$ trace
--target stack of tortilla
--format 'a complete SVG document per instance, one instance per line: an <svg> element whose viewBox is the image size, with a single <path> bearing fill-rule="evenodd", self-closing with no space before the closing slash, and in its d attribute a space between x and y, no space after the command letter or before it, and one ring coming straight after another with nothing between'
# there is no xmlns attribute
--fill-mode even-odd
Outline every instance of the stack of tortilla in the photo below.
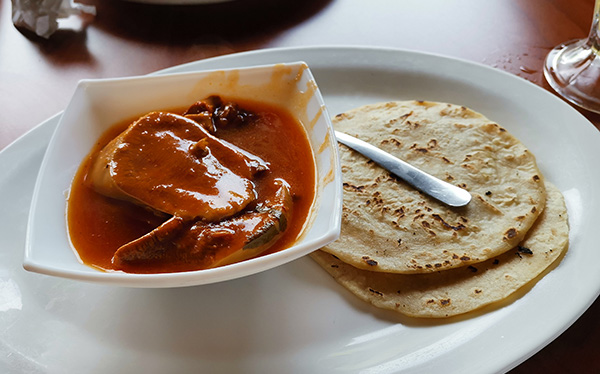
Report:
<svg viewBox="0 0 600 374"><path fill-rule="evenodd" d="M466 207L452 208L416 190L370 160L344 146L340 146L344 193L341 238L335 242L310 255L343 286L360 298L378 307L394 310L411 317L442 318L465 313L504 299L535 279L559 259L568 246L568 229L567 213L563 197L559 190L545 180L536 163L535 156L517 139L502 127L470 109L452 104L417 101L406 101L367 105L336 116L333 120L335 129L368 142L439 178L469 191L474 198Z"/></svg>

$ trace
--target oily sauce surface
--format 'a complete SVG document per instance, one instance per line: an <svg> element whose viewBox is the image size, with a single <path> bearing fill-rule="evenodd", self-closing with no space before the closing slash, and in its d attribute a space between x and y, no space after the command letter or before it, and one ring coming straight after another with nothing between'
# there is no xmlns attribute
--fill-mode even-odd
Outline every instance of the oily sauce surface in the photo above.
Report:
<svg viewBox="0 0 600 374"><path fill-rule="evenodd" d="M287 228L274 244L261 255L282 250L292 245L302 230L315 195L315 165L309 142L301 124L289 113L283 109L256 102L235 100L240 107L257 115L249 125L227 127L218 129L216 136L256 156L269 163L269 172L259 175L254 182L259 197L254 204L260 203L264 196L270 196L274 179L283 178L289 184L293 202L293 207ZM137 117L115 125L101 137L78 171L72 184L67 207L67 218L70 239L81 261L90 266L103 270L124 270L128 272L168 272L198 270L194 265L176 264L166 264L145 269L117 269L111 261L116 250L121 246L153 230L167 220L169 216L154 212L129 202L113 199L97 193L86 179L89 170L93 160L103 147L135 121ZM185 109L168 111L181 114Z"/></svg>

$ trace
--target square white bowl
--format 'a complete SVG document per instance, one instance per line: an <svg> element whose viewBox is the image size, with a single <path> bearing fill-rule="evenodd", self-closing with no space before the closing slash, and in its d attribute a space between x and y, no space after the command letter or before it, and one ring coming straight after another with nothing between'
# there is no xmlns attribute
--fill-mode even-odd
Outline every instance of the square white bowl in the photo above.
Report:
<svg viewBox="0 0 600 374"><path fill-rule="evenodd" d="M281 265L307 254L337 239L340 231L342 200L341 174L335 136L322 96L307 65L301 62L234 69L99 80L84 80L80 82L51 139L40 169L34 191L28 223L25 254L23 266L28 271L78 280L133 287L178 287L212 283L246 276ZM311 145L316 165L316 197L308 218L308 223L302 236L293 246L272 254L213 269L186 272L151 274L135 274L120 272L103 272L81 263L68 237L66 218L66 201L72 180L80 165L101 135L116 123L151 111L185 107L214 93L232 100L248 98L286 108L303 124Z"/></svg>

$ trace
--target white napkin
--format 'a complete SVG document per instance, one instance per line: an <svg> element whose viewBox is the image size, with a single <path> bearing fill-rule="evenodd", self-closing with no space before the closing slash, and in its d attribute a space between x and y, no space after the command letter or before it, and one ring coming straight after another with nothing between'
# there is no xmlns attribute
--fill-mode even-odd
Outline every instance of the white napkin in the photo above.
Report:
<svg viewBox="0 0 600 374"><path fill-rule="evenodd" d="M96 11L95 7L76 3L72 0L12 0L12 20L15 26L25 28L34 32L39 36L47 39L59 28L58 19L67 18L72 15L85 14L95 15Z"/></svg>

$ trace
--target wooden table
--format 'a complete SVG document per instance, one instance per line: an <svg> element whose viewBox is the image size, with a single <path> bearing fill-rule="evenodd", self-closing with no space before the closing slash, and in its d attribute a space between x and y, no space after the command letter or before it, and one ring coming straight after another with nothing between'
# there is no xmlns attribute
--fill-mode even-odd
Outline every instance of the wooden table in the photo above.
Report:
<svg viewBox="0 0 600 374"><path fill-rule="evenodd" d="M79 79L115 77L144 74L182 63L235 52L274 47L344 44L395 47L448 55L486 64L522 77L550 91L542 73L543 59L550 49L561 42L586 36L590 27L594 0L389 0L364 1L358 0L299 0L295 1L247 0L219 4L187 7L142 5L114 0L81 0L97 7L97 17L84 17L84 29L77 31L59 31L48 40L14 29L11 20L11 1L0 0L0 150L45 119L64 109ZM581 318L556 340L515 369L511 373L572 373L600 372L600 301L596 301ZM600 127L600 116L582 112L596 127Z"/></svg>

